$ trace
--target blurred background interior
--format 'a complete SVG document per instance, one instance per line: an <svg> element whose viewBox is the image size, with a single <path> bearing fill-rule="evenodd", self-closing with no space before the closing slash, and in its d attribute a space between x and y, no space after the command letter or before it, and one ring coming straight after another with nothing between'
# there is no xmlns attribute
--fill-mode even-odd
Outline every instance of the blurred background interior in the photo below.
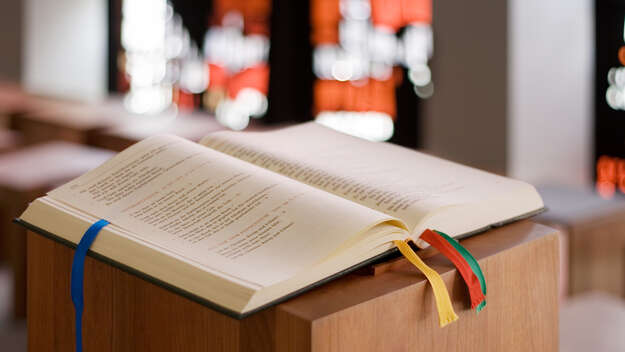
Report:
<svg viewBox="0 0 625 352"><path fill-rule="evenodd" d="M535 220L561 229L561 347L562 351L624 350L625 310L625 2L616 0L508 0L504 1L396 0L55 0L0 1L0 343L4 351L26 351L26 278L24 231L11 222L32 199L100 164L104 160L133 143L154 134L172 133L195 141L217 129L266 130L311 120L363 138L399 144L537 185L549 209Z"/></svg>

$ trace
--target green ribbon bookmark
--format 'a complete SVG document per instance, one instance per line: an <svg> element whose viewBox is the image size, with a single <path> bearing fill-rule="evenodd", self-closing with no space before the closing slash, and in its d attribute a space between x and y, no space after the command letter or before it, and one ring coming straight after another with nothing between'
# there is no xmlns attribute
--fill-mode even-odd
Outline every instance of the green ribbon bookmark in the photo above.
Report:
<svg viewBox="0 0 625 352"><path fill-rule="evenodd" d="M456 240L444 233L436 230L433 230L438 234L450 243L463 257L469 265L479 281L482 292L485 297L487 292L485 279L481 269L477 261L467 249L465 248ZM486 306L486 300L482 301L476 309L478 313Z"/></svg>

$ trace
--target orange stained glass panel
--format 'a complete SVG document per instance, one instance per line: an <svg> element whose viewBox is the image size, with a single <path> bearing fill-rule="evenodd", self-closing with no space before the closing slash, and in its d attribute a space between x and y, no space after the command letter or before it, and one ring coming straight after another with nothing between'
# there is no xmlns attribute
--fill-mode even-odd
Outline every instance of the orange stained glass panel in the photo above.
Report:
<svg viewBox="0 0 625 352"><path fill-rule="evenodd" d="M385 113L394 118L396 114L395 85L395 81L392 79L382 81L370 79L363 82L342 82L330 80L316 80L314 89L315 113L323 111L356 111L360 112L373 111Z"/></svg>
<svg viewBox="0 0 625 352"><path fill-rule="evenodd" d="M251 88L257 90L265 95L268 93L269 71L269 66L265 64L260 64L243 70L240 72L232 76L227 88L229 98L235 98L241 89L246 88Z"/></svg>
<svg viewBox="0 0 625 352"><path fill-rule="evenodd" d="M339 36L338 31L338 24L341 18L341 15L339 5L339 0L311 0L310 8L311 14L311 40L314 45L327 44L334 44L338 43Z"/></svg>
<svg viewBox="0 0 625 352"><path fill-rule="evenodd" d="M618 52L618 57L621 64L625 66L625 46L621 46Z"/></svg>
<svg viewBox="0 0 625 352"><path fill-rule="evenodd" d="M225 68L219 65L211 63L208 63L209 71L209 83L208 88L225 88L228 83L228 74Z"/></svg>

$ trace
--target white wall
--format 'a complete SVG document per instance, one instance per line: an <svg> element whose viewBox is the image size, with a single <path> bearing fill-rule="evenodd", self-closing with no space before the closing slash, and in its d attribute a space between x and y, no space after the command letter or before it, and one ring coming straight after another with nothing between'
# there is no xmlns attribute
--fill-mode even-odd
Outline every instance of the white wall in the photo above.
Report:
<svg viewBox="0 0 625 352"><path fill-rule="evenodd" d="M103 0L24 0L23 34L23 56L22 81L27 89L40 93L83 100L96 100L104 97L107 90L107 2Z"/></svg>
<svg viewBox="0 0 625 352"><path fill-rule="evenodd" d="M591 164L592 152L593 65L594 35L593 4L591 0L509 0L508 15L508 147L507 168L510 176L536 183L556 183L570 185L584 185L590 182L593 168Z"/></svg>

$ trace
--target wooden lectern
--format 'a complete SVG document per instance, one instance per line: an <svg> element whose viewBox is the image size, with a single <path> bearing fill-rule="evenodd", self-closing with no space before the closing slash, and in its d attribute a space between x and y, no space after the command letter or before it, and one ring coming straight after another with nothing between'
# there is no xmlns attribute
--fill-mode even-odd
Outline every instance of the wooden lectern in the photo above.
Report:
<svg viewBox="0 0 625 352"><path fill-rule="evenodd" d="M313 290L241 320L234 319L106 263L88 257L85 266L85 308L83 322L85 351L329 351L338 352L359 351L558 351L558 238L554 229L527 221L522 221L461 241L479 260L488 284L487 307L478 315L470 309L467 289L451 263L433 250L421 251L424 260L442 275L460 320L444 328L439 327L431 288L423 276L405 260L397 259L372 270L370 274L349 274ZM71 351L74 347L74 313L69 290L73 249L35 233L28 231L28 335L29 351Z"/></svg>

